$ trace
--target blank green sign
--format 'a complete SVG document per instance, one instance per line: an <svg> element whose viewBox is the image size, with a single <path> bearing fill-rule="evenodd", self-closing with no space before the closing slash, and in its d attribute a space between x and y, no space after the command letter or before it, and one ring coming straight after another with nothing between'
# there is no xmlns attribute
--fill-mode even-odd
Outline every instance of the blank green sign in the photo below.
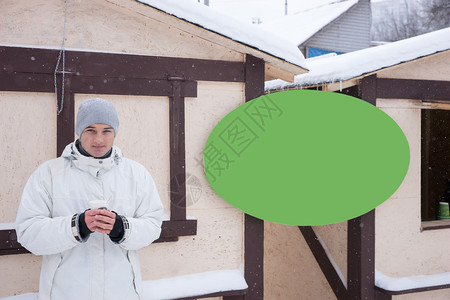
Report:
<svg viewBox="0 0 450 300"><path fill-rule="evenodd" d="M371 210L389 198L398 188L406 175L410 159L408 142L403 132L393 119L376 107L359 99L341 94L317 91L296 91L280 92L262 96L240 106L223 118L212 131L207 141L204 151L205 174L209 183L216 193L233 206L255 217L277 223L301 226L330 224L354 218Z"/></svg>

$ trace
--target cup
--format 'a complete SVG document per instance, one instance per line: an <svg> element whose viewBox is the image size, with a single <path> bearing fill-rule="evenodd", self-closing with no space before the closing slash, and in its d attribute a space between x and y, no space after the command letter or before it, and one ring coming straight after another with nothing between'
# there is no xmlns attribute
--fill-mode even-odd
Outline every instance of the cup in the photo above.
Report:
<svg viewBox="0 0 450 300"><path fill-rule="evenodd" d="M107 205L109 201L107 200L90 200L89 203L91 209L107 209Z"/></svg>
<svg viewBox="0 0 450 300"><path fill-rule="evenodd" d="M439 205L439 216L438 218L442 220L446 220L450 219L449 203L445 202L440 202Z"/></svg>

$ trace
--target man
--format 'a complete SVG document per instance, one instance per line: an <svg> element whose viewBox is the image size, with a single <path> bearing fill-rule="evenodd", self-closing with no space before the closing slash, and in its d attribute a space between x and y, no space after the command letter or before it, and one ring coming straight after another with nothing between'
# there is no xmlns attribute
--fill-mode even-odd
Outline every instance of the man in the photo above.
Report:
<svg viewBox="0 0 450 300"><path fill-rule="evenodd" d="M79 299L103 300L126 299L135 300L142 299L141 278L137 250L148 245L160 236L163 208L152 177L143 166L129 159L122 157L121 152L113 143L119 127L118 116L112 104L99 98L85 100L79 107L76 124L76 133L80 138L66 147L61 157L49 161L41 165L31 176L24 189L16 220L16 229L18 240L23 246L36 255L43 255L43 259L39 289L39 299L64 300ZM106 209L91 208L90 203L103 199Z"/></svg>

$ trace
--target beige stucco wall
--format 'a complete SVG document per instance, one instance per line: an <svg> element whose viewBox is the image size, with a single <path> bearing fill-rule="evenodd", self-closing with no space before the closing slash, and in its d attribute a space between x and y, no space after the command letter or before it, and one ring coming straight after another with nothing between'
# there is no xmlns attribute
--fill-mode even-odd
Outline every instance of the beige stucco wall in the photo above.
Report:
<svg viewBox="0 0 450 300"><path fill-rule="evenodd" d="M39 93L30 93L0 92L0 201L0 227L11 228L11 225L3 223L13 223L23 188L28 178L33 171L39 164L56 156L56 117L55 100L52 94ZM30 254L13 256L0 256L0 297L25 292L36 289L39 277L41 258Z"/></svg>
<svg viewBox="0 0 450 300"><path fill-rule="evenodd" d="M15 215L10 213L17 209L17 200L21 195L24 184L31 173L38 165L56 155L56 110L54 105L55 101L51 94L27 94L11 92L0 92L0 168L0 198L1 202L0 209L0 223L10 223L15 221Z"/></svg>
<svg viewBox="0 0 450 300"><path fill-rule="evenodd" d="M200 197L188 203L187 215L198 220L197 236L181 237L178 242L154 244L140 251L143 279L148 280L220 269L239 269L243 264L243 213L232 207L215 194L206 181L201 163L203 148L209 133L221 118L244 102L244 83L198 82L198 97L185 99L186 115L186 172L199 180L202 189ZM216 42L212 42L200 34L202 30L191 24L182 24L174 18L156 11L135 1L117 0L104 0L82 1L68 1L68 13L65 46L67 48L192 58L243 61L244 55ZM0 93L0 180L4 183L0 187L0 223L10 223L14 221L22 189L31 172L41 163L56 156L56 125L55 98L54 94L34 93ZM106 98L116 106L120 119L120 129L115 144L121 148L125 156L132 158L146 166L154 178L168 216L169 213L169 110L168 99L163 97L148 97L97 95ZM19 1L6 0L1 2L2 14L0 21L0 44L60 48L63 31L64 1L55 0ZM0 256L0 297L37 291L41 258L28 254L22 255ZM83 100L93 95L78 95L75 96L76 106ZM35 155L28 155L29 145L35 150ZM195 27L195 34L188 31Z"/></svg>
<svg viewBox="0 0 450 300"><path fill-rule="evenodd" d="M411 294L399 295L392 296L392 300L446 300L450 298L450 294L449 294L448 290L444 289L445 290L436 290Z"/></svg>
<svg viewBox="0 0 450 300"><path fill-rule="evenodd" d="M335 296L315 259L301 233L298 227L265 222L264 261L264 276L265 292L264 294L266 299L296 299L303 300L315 299L322 300L335 299ZM342 273L344 279L346 278L347 270L347 222L313 227L314 232L318 235L328 249L330 255Z"/></svg>
<svg viewBox="0 0 450 300"><path fill-rule="evenodd" d="M402 184L392 197L376 208L376 268L389 276L397 277L448 272L450 268L450 241L448 237L450 229L444 229L421 232L421 193L420 189L421 181L421 112L418 101L377 99L377 105L397 122L407 137L410 148L411 161L408 172Z"/></svg>
<svg viewBox="0 0 450 300"><path fill-rule="evenodd" d="M448 81L450 78L450 71L448 67L450 59L450 50L442 52L425 57L417 59L413 61L400 64L377 73L377 77L384 78L395 78L412 79L435 80L443 80Z"/></svg>
<svg viewBox="0 0 450 300"><path fill-rule="evenodd" d="M382 204L376 210L376 268L387 275L395 277L440 273L450 271L450 242L448 238L450 229L444 229L421 232L421 193L420 189L421 183L421 112L419 100L403 100L377 99L377 106L393 118L402 129L409 141L411 160L408 172L402 184L392 197ZM378 73L378 77L438 80L450 80L450 72L447 65L450 58L450 51L441 53L397 66ZM445 295L450 296L450 291L444 291Z"/></svg>
<svg viewBox="0 0 450 300"><path fill-rule="evenodd" d="M299 229L295 226L282 225L265 221L264 238L264 299L289 299L308 300L312 299L323 300L336 299L333 292L327 282Z"/></svg>
<svg viewBox="0 0 450 300"><path fill-rule="evenodd" d="M186 98L186 171L199 180L202 189L200 197L189 203L187 215L198 220L198 232L196 236L182 237L175 243L154 244L140 250L143 279L149 280L221 269L239 269L243 264L243 213L232 207L215 194L209 186L203 173L203 168L198 162L203 160L202 151L209 133L221 118L244 102L244 85L240 83L226 83L198 82L198 98ZM14 221L22 189L31 172L41 163L56 156L56 119L54 95L35 93L0 93L0 118L7 121L0 122L1 162L0 181L7 183L0 187L0 206L1 216L0 223L9 223ZM167 215L169 215L169 111L168 98L158 97L116 96L106 95L75 95L76 108L85 99L92 96L100 96L112 102L118 111L120 122L119 132L115 142L125 155L143 164L152 174L164 204ZM29 254L23 255L0 256L0 273L2 285L0 297L29 292L37 292L41 258Z"/></svg>
<svg viewBox="0 0 450 300"><path fill-rule="evenodd" d="M70 48L129 53L182 57L216 59L242 61L243 55L218 44L178 28L180 23L173 18L165 16L149 7L130 0L110 1L101 0L83 1L68 1L65 47ZM61 47L64 22L64 1L52 0L21 1L9 0L3 0L1 4L2 10L2 17L0 21L0 44L31 45L46 47ZM170 23L160 22L162 18Z"/></svg>

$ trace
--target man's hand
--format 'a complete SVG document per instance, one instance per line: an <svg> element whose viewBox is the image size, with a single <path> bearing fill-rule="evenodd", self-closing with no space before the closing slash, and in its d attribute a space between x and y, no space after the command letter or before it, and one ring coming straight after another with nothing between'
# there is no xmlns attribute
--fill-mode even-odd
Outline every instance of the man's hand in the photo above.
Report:
<svg viewBox="0 0 450 300"><path fill-rule="evenodd" d="M89 230L92 232L96 231L97 232L105 234L109 234L113 228L116 218L116 214L108 210L104 209L94 209L90 210L85 210L85 222Z"/></svg>

